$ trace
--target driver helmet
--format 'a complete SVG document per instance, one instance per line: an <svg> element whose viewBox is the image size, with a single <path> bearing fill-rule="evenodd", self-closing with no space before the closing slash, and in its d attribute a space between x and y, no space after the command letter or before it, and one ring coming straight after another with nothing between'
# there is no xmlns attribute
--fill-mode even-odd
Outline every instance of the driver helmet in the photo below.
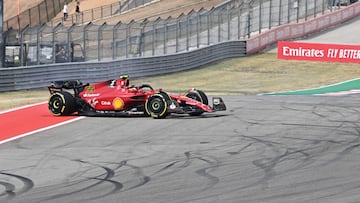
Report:
<svg viewBox="0 0 360 203"><path fill-rule="evenodd" d="M120 83L122 87L129 87L129 84L130 82L128 78L128 75L121 75L120 78L121 82Z"/></svg>

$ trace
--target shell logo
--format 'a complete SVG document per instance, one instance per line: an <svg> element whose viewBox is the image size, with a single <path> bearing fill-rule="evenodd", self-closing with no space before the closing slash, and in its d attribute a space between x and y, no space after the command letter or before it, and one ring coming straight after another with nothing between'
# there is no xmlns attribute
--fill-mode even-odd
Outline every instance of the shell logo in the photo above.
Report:
<svg viewBox="0 0 360 203"><path fill-rule="evenodd" d="M123 108L124 106L124 102L120 97L119 99L118 97L114 99L112 103L115 110L118 110Z"/></svg>

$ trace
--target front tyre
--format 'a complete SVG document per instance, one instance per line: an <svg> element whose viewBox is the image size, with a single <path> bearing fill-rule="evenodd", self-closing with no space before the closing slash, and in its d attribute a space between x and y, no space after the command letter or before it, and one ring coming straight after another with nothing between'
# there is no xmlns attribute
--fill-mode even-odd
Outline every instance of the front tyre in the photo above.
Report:
<svg viewBox="0 0 360 203"><path fill-rule="evenodd" d="M148 99L146 100L145 107L146 113L152 117L157 119L164 118L167 116L167 104L166 99L163 94L155 93L157 94L150 95Z"/></svg>
<svg viewBox="0 0 360 203"><path fill-rule="evenodd" d="M59 92L55 92L52 94L51 95L49 99L48 106L49 109L53 115L58 116L70 115L74 113L75 111L75 99L69 92L61 91Z"/></svg>
<svg viewBox="0 0 360 203"><path fill-rule="evenodd" d="M200 102L206 105L208 105L208 98L206 94L203 91L195 89L191 89L185 96L186 96L190 98ZM197 109L193 112L189 113L189 115L194 116L198 116L204 113L204 111L203 110L196 107Z"/></svg>

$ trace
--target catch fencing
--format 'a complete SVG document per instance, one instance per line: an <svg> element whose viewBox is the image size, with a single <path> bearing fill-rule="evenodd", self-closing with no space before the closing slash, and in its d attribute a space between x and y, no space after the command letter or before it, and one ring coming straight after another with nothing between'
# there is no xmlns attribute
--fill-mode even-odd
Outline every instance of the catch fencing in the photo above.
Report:
<svg viewBox="0 0 360 203"><path fill-rule="evenodd" d="M47 24L35 26L29 26L21 30L10 30L5 33L6 53L6 59L5 66L24 66L68 62L82 62L107 61L132 58L158 56L184 52L223 42L234 40L242 40L277 26L294 22L305 21L335 10L339 8L336 2L327 0L253 0L249 1L237 0L230 0L209 10L203 9L180 15L176 18L158 19L154 21L145 20L141 22L133 21L129 23L118 23L114 25L105 24L100 25L90 22L83 24L74 24L67 26L61 23L54 26ZM131 5L138 6L149 1L141 0L142 1Z"/></svg>
<svg viewBox="0 0 360 203"><path fill-rule="evenodd" d="M64 63L23 67L0 68L0 92L39 88L43 88L49 86L51 81L64 80L69 79L80 80L84 82L92 83L115 78L120 75L127 74L134 78L157 75L187 70L226 58L233 57L245 56L246 52L246 41L228 41L230 42L220 43L213 46L198 49L188 52L156 57L147 57L94 63L84 62Z"/></svg>

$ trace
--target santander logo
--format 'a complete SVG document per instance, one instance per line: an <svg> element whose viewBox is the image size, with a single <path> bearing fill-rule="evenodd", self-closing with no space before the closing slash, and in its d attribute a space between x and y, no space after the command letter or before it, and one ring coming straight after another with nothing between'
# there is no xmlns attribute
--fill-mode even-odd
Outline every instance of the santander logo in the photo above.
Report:
<svg viewBox="0 0 360 203"><path fill-rule="evenodd" d="M278 41L278 58L288 60L305 60L318 61L337 62L356 63L360 63L360 45L352 45L330 44L306 43L294 42L290 42Z"/></svg>

